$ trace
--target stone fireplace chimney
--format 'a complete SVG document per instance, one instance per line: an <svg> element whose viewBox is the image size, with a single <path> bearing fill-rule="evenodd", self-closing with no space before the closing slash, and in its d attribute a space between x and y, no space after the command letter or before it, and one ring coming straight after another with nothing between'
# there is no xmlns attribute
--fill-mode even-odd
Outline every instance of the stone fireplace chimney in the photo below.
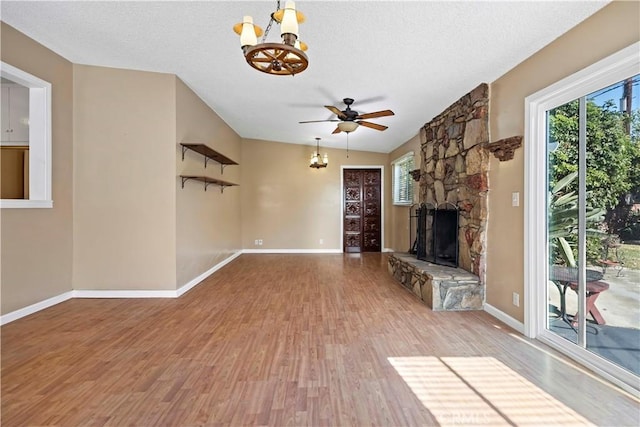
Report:
<svg viewBox="0 0 640 427"><path fill-rule="evenodd" d="M420 202L430 206L452 205L457 207L459 213L458 232L458 267L477 275L484 284L486 261L486 242L489 154L484 146L489 142L488 126L489 90L487 84L481 84L469 93L465 95L428 123L421 130L421 148L422 164L420 176L419 191Z"/></svg>

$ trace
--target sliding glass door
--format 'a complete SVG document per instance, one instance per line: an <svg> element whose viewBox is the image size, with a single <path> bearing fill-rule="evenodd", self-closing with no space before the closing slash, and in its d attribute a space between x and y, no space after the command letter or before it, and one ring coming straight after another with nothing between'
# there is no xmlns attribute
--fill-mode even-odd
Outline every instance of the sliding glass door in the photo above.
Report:
<svg viewBox="0 0 640 427"><path fill-rule="evenodd" d="M525 257L525 334L549 345L640 397L640 203L640 72L639 41L529 96L525 100Z"/></svg>
<svg viewBox="0 0 640 427"><path fill-rule="evenodd" d="M636 376L640 373L640 248L640 75L634 74L545 110L546 204L546 297L547 304L541 307L548 332L591 354L597 360L612 364Z"/></svg>

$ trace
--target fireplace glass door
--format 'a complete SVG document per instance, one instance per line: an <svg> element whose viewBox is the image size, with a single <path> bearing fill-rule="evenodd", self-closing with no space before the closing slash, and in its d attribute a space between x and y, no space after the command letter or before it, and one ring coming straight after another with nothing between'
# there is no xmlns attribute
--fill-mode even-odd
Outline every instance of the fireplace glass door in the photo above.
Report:
<svg viewBox="0 0 640 427"><path fill-rule="evenodd" d="M437 264L454 267L458 267L458 247L459 213L457 209L452 205L448 208L436 208L429 204L422 204L418 212L417 249L417 258L423 260Z"/></svg>
<svg viewBox="0 0 640 427"><path fill-rule="evenodd" d="M457 209L437 209L434 213L433 243L435 262L437 264L454 267L458 267L458 213Z"/></svg>

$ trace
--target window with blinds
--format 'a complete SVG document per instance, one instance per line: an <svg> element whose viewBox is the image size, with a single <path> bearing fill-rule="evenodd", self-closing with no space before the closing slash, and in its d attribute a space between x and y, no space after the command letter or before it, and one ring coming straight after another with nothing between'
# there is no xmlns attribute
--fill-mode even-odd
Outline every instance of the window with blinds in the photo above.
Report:
<svg viewBox="0 0 640 427"><path fill-rule="evenodd" d="M409 205L413 204L413 186L414 182L411 175L411 172L414 168L414 153L411 152L397 159L393 163L393 203L396 205Z"/></svg>

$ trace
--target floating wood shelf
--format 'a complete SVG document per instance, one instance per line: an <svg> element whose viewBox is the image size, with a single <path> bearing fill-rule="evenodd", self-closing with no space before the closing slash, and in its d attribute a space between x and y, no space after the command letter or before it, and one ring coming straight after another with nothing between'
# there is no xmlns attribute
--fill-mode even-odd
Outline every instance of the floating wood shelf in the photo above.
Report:
<svg viewBox="0 0 640 427"><path fill-rule="evenodd" d="M191 150L204 156L205 160L205 168L206 168L208 160L212 160L218 162L221 166L221 173L223 173L225 166L230 165L238 165L238 163L232 160L216 151L204 144L198 143L179 143L182 147L182 159L184 162L184 157L186 150Z"/></svg>
<svg viewBox="0 0 640 427"><path fill-rule="evenodd" d="M225 188L232 186L237 186L238 184L228 182L214 178L206 176L184 175L180 175L182 182L182 188L184 188L184 184L189 180L193 180L203 182L205 191L209 185L216 185L220 187L222 194Z"/></svg>

